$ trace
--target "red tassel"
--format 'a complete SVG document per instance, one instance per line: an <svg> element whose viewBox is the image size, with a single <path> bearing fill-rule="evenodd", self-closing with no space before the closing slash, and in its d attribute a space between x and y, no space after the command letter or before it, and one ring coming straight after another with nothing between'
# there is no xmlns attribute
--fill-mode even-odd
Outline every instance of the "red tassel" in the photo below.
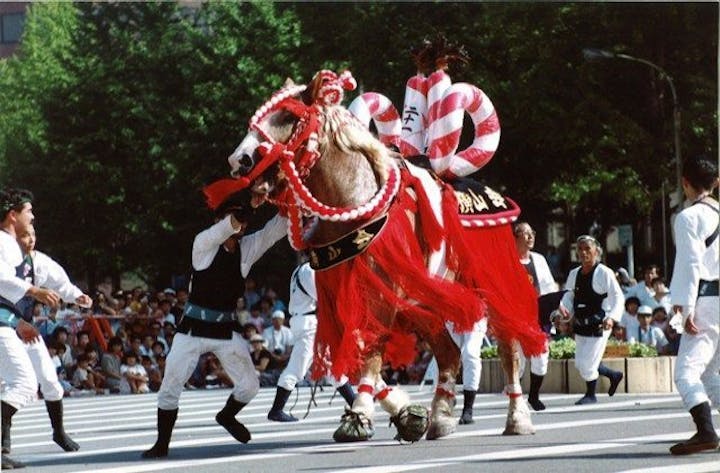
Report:
<svg viewBox="0 0 720 473"><path fill-rule="evenodd" d="M207 204L210 209L214 210L226 200L231 195L249 186L249 182L247 178L241 177L243 178L234 179L228 178L219 180L203 188L203 192L205 196Z"/></svg>

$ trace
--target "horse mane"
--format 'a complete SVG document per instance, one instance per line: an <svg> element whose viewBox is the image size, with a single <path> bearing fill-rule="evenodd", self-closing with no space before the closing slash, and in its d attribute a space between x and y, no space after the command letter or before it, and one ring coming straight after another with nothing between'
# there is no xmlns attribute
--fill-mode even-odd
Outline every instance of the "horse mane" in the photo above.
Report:
<svg viewBox="0 0 720 473"><path fill-rule="evenodd" d="M335 153L341 153L365 158L370 164L381 185L387 180L389 173L387 162L390 158L389 150L343 106L329 106L324 108L321 133L318 142L321 155L331 155Z"/></svg>

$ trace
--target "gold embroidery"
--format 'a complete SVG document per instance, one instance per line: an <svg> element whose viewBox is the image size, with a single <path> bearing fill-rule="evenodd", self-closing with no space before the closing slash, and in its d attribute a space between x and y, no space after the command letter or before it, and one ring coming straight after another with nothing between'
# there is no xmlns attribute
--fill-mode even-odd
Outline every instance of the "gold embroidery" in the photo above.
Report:
<svg viewBox="0 0 720 473"><path fill-rule="evenodd" d="M328 246L328 257L329 261L332 261L338 258L341 254L342 253L340 249L333 246Z"/></svg>
<svg viewBox="0 0 720 473"><path fill-rule="evenodd" d="M461 214L468 214L472 213L472 207L473 209L472 201L471 197L464 192L454 191L458 202L459 212Z"/></svg>
<svg viewBox="0 0 720 473"><path fill-rule="evenodd" d="M318 268L320 265L319 258L317 252L313 250L311 250L309 254L309 256L310 264L312 268Z"/></svg>
<svg viewBox="0 0 720 473"><path fill-rule="evenodd" d="M353 243L355 243L358 250L363 250L371 241L375 235L364 230L365 229L361 229L357 231L357 236L353 239Z"/></svg>
<svg viewBox="0 0 720 473"><path fill-rule="evenodd" d="M486 186L484 189L485 194L489 197L492 202L496 207L500 207L507 208L506 202L502 195L498 193L490 188Z"/></svg>
<svg viewBox="0 0 720 473"><path fill-rule="evenodd" d="M468 191L471 197L473 207L477 212L481 212L484 210L488 210L489 208L488 204L482 196L477 194L470 188Z"/></svg>

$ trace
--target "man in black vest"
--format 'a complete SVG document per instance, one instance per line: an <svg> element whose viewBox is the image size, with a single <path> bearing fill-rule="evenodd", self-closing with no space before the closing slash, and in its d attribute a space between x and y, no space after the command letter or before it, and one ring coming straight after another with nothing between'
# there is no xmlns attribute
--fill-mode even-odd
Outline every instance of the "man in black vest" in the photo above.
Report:
<svg viewBox="0 0 720 473"><path fill-rule="evenodd" d="M143 458L159 458L167 456L169 443L178 412L179 397L201 354L211 351L215 354L234 384L234 388L225 406L216 416L216 421L240 442L247 443L251 437L246 427L235 418L239 411L254 398L259 388L259 384L247 343L240 334L242 329L235 313L236 300L243 294L245 278L256 261L287 232L287 219L277 215L260 230L245 236L250 198L249 192L242 191L228 197L215 211L215 223L197 235L193 243L192 258L193 271L190 286L190 293L167 359L165 373L158 395L158 438L153 447L142 454Z"/></svg>
<svg viewBox="0 0 720 473"><path fill-rule="evenodd" d="M611 370L601 363L609 335L614 324L620 321L624 306L624 297L612 270L600 262L601 249L597 240L588 234L577 238L577 256L582 265L570 271L565 287L568 291L564 294L558 309L566 320L572 316L576 343L575 365L581 376L586 382L586 394L575 404L580 405L596 403L596 385L598 376L602 375L610 379L609 395L613 396L623 378L623 373Z"/></svg>

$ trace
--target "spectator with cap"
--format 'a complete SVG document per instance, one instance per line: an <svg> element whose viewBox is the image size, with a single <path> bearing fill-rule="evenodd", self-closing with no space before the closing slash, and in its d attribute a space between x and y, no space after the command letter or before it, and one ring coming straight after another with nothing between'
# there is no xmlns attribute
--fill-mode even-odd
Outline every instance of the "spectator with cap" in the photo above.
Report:
<svg viewBox="0 0 720 473"><path fill-rule="evenodd" d="M289 358L293 343L292 331L288 327L284 325L285 317L285 313L281 310L277 310L272 313L271 320L271 326L267 328L263 331L263 337L267 344L267 350L271 353L272 361L272 368L281 369L285 367Z"/></svg>
<svg viewBox="0 0 720 473"><path fill-rule="evenodd" d="M651 307L643 304L638 310L638 326L636 330L628 333L628 341L632 343L641 343L656 348L659 354L663 354L668 346L668 341L662 330L656 327L651 324L653 317L653 311Z"/></svg>

